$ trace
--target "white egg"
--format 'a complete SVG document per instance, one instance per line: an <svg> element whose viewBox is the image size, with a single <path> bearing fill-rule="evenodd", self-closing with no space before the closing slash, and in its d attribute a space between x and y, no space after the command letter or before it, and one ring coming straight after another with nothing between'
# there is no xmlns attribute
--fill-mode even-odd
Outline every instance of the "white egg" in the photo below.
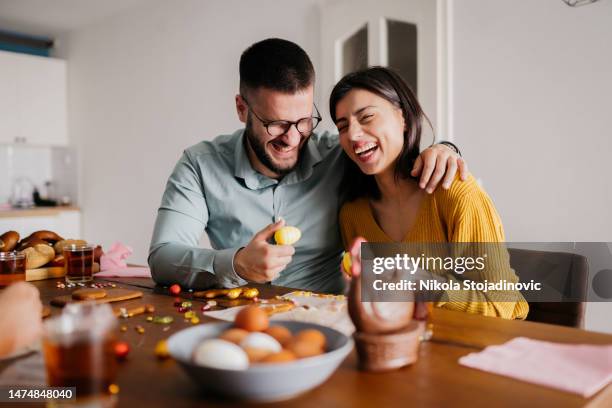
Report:
<svg viewBox="0 0 612 408"><path fill-rule="evenodd" d="M244 338L240 344L241 348L250 348L266 350L274 353L282 351L282 345L275 339L271 336L267 334L258 332L253 332L248 335Z"/></svg>
<svg viewBox="0 0 612 408"><path fill-rule="evenodd" d="M193 359L196 364L215 368L233 370L244 370L248 368L249 364L249 360L245 351L237 345L228 341L217 339L210 339L204 341L197 346L193 353Z"/></svg>

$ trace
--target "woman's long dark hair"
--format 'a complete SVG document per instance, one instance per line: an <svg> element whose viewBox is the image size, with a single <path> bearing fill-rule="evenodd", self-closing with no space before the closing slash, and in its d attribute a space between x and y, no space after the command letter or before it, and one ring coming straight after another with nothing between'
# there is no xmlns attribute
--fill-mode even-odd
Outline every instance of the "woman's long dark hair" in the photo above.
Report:
<svg viewBox="0 0 612 408"><path fill-rule="evenodd" d="M336 123L336 106L351 90L360 89L371 92L385 99L401 110L406 124L403 147L395 166L394 172L396 178L413 178L410 172L419 154L419 148L422 130L423 118L431 124L422 109L416 97L406 82L394 70L384 67L372 67L363 70L348 74L341 79L334 87L330 96L329 108L332 119ZM364 196L374 199L380 199L380 191L374 177L363 173L355 162L349 159L345 169L342 185L347 189L347 199L351 201Z"/></svg>

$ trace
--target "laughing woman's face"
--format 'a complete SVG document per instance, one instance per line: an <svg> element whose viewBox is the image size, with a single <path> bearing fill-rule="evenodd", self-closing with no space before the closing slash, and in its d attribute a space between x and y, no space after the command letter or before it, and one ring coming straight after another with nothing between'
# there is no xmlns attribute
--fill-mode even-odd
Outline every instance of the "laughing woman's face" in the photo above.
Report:
<svg viewBox="0 0 612 408"><path fill-rule="evenodd" d="M354 89L345 95L336 106L336 123L340 136L340 143L346 153L360 168L363 173L370 175L379 174L387 170L392 170L403 148L405 123L401 110L385 99L371 92L360 89Z"/></svg>

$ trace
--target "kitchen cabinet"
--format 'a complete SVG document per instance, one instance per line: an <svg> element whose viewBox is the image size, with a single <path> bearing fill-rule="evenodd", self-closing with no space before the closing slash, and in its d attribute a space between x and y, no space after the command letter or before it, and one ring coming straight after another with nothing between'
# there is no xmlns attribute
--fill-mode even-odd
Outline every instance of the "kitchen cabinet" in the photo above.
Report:
<svg viewBox="0 0 612 408"><path fill-rule="evenodd" d="M38 230L51 230L68 239L72 239L81 238L81 216L80 211L73 207L69 209L59 208L45 208L18 210L0 211L0 234L10 230L14 230L18 232L22 238Z"/></svg>
<svg viewBox="0 0 612 408"><path fill-rule="evenodd" d="M24 143L29 145L50 146L63 146L68 144L67 125L67 94L66 77L67 69L65 60L8 52L0 51L0 119L0 143Z"/></svg>

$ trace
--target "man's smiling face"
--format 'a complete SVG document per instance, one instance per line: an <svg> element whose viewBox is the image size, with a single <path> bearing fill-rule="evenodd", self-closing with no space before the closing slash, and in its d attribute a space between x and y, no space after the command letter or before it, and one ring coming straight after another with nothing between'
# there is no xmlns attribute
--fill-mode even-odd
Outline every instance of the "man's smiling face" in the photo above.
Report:
<svg viewBox="0 0 612 408"><path fill-rule="evenodd" d="M312 84L306 88L295 93L285 93L265 88L260 88L248 91L248 102L237 95L237 106L240 119L247 123L245 132L250 161L255 170L269 177L278 178L292 171L298 163L300 152L309 137L301 135L294 124L287 132L279 136L271 136L262 122L283 121L295 122L313 115L314 90Z"/></svg>

